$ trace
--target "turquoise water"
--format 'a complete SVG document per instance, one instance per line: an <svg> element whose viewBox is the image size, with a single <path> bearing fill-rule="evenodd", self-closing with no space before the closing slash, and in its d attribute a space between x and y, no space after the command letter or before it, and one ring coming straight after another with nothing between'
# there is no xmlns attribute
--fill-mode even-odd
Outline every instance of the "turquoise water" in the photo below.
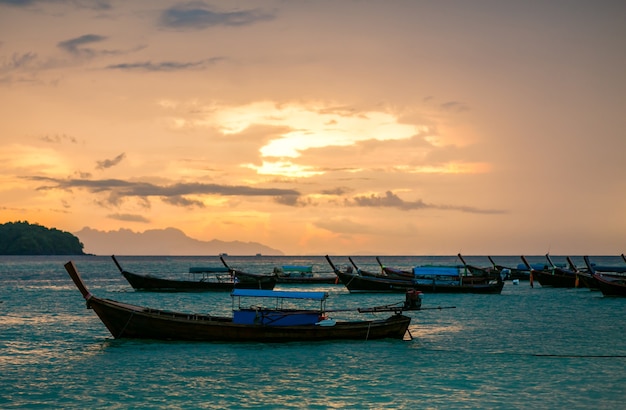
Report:
<svg viewBox="0 0 626 410"><path fill-rule="evenodd" d="M587 289L554 289L507 282L501 295L426 295L422 307L456 307L447 309L410 312L412 341L393 340L274 344L252 343L197 343L114 340L93 312L84 308L86 304L62 267L69 257L0 257L0 408L355 408L396 409L482 408L499 409L524 408L578 408L609 409L626 408L622 390L626 384L626 298L608 298ZM176 294L135 292L120 275L110 257L72 257L92 293L99 296L150 307L230 315L231 301L227 293ZM219 264L217 257L120 257L119 261L127 270L152 274L185 273L190 266ZM327 308L365 307L400 302L404 295L349 294L342 285L284 285L276 288L325 290L331 293ZM262 257L227 257L231 266L260 273L282 264L314 264L314 271L330 272L323 257ZM383 257L388 266L407 267L424 263L456 263L455 257ZM597 264L624 264L619 257L591 257ZM375 258L358 257L353 260L363 268L376 268ZM513 266L519 264L519 257L495 257L497 263ZM467 257L468 262L487 266L487 258ZM347 257L333 257L336 264L346 265ZM543 258L535 257L531 261L543 262ZM581 257L573 260L582 265Z"/></svg>

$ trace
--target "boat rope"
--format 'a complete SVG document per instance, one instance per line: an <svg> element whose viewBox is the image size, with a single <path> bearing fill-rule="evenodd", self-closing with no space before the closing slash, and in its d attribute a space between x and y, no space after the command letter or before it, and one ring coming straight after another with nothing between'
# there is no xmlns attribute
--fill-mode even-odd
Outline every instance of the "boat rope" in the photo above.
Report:
<svg viewBox="0 0 626 410"><path fill-rule="evenodd" d="M409 340L413 340L413 337L411 333L409 328L407 328L406 332L407 332L409 336Z"/></svg>
<svg viewBox="0 0 626 410"><path fill-rule="evenodd" d="M371 323L371 320L368 324L368 327L366 336L365 340L367 341L368 340L371 326L372 321Z"/></svg>
<svg viewBox="0 0 626 410"><path fill-rule="evenodd" d="M128 321L126 323L122 329L117 336L114 337L116 338L121 338L125 330L129 324L134 315L135 312L133 311L129 317Z"/></svg>

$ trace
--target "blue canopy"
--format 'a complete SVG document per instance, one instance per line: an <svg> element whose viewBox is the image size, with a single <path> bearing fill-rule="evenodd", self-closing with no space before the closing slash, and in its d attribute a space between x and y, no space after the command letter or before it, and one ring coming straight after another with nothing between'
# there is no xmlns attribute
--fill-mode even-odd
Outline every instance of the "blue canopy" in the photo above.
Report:
<svg viewBox="0 0 626 410"><path fill-rule="evenodd" d="M428 275L449 276L458 276L459 272L458 268L454 267L438 266L420 266L412 268L414 275L419 276Z"/></svg>
<svg viewBox="0 0 626 410"><path fill-rule="evenodd" d="M275 291L271 290L249 289L234 289L231 294L231 296L249 297L266 297L292 299L299 299L324 300L328 297L328 293L326 292L291 291Z"/></svg>
<svg viewBox="0 0 626 410"><path fill-rule="evenodd" d="M282 270L286 272L299 272L312 273L312 266L310 265L282 265Z"/></svg>

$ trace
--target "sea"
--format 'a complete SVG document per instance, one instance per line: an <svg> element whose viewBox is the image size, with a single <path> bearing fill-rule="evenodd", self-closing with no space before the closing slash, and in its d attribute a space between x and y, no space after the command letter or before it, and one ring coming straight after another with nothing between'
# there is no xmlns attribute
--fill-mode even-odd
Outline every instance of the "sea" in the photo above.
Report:
<svg viewBox="0 0 626 410"><path fill-rule="evenodd" d="M80 295L62 265L72 259L91 292L97 296L149 307L196 313L231 315L232 304L229 292L183 293L135 292L118 272L110 256L0 256L0 408L217 409L626 409L626 298L604 297L598 290L545 288L536 283L507 281L500 295L456 294L424 294L422 310L405 313L413 318L405 340L377 340L275 343L215 343L114 339ZM342 284L319 285L277 285L276 289L328 291L327 309L344 310L335 317L383 318L389 313L357 314L352 308L377 306L404 301L404 294L350 294ZM220 266L218 256L116 256L123 267L131 272L184 278L191 266ZM261 274L281 265L312 265L315 273L331 274L324 256L226 256L230 267ZM427 264L446 265L461 263L455 256L382 256L381 261L387 266L403 268ZM595 264L623 266L625 262L618 256L590 256ZM352 259L362 269L377 270L375 257L359 256ZM516 268L520 256L494 256L496 263ZM480 266L491 265L485 256L465 256L468 263ZM331 256L335 265L348 266L348 256ZM531 256L530 263L546 261L544 256ZM573 256L574 263L583 267L583 257ZM555 262L565 263L565 257L552 256Z"/></svg>

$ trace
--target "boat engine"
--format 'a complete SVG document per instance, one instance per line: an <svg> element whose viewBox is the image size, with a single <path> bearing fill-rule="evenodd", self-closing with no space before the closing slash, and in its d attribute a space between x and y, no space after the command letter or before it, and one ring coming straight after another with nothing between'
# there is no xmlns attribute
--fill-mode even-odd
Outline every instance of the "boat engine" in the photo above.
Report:
<svg viewBox="0 0 626 410"><path fill-rule="evenodd" d="M419 310L421 307L423 297L423 293L414 289L408 289L406 292L404 306L404 310Z"/></svg>

